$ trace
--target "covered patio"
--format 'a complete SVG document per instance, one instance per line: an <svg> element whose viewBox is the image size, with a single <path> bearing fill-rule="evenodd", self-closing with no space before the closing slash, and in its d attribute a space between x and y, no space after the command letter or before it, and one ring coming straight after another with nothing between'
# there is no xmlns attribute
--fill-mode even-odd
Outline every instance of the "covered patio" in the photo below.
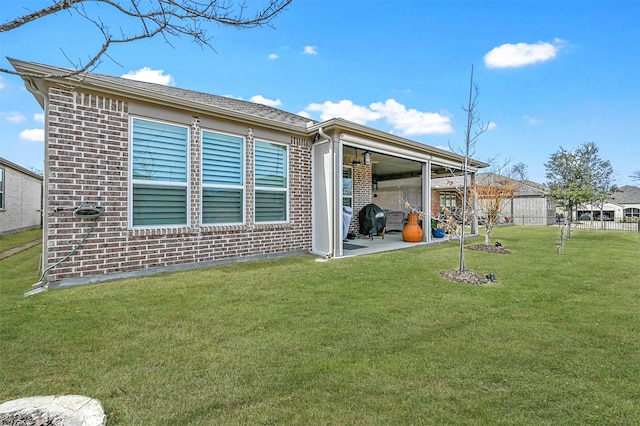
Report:
<svg viewBox="0 0 640 426"><path fill-rule="evenodd" d="M313 190L313 252L328 257L344 257L409 247L441 240L432 238L430 230L430 219L440 213L440 201L437 196L432 197L431 179L456 176L463 173L464 157L453 153L382 132L340 119L334 119L314 125L318 132L312 148ZM408 201L413 208L424 212L422 242L408 243L403 240L400 232L386 234L385 238L375 237L371 240L366 238L347 239L347 233L361 237L358 214L367 205L374 204L386 213L395 212L396 216L405 217L409 212L403 201ZM470 182L479 168L486 167L486 163L470 160L467 168ZM476 233L476 224L471 225L471 233ZM400 231L403 226L396 224L395 229ZM343 214L350 211L351 215Z"/></svg>
<svg viewBox="0 0 640 426"><path fill-rule="evenodd" d="M353 240L347 240L343 241L343 257L349 257L383 252L397 250L413 248L429 244L435 244L449 241L448 237L442 238L431 238L429 242L425 241L415 243L403 241L401 232L390 232L385 234L384 239L380 237L375 237L371 239L362 236Z"/></svg>

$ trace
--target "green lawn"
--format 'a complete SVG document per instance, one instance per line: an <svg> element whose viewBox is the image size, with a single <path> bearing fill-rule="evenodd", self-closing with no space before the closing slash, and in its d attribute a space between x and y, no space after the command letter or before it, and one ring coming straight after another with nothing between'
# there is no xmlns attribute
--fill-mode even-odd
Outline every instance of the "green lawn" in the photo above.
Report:
<svg viewBox="0 0 640 426"><path fill-rule="evenodd" d="M318 262L312 255L146 277L42 293L27 298L21 297L38 278L39 246L0 262L0 401L35 395L82 394L101 400L111 425L311 424L338 425L476 424L481 425L638 425L640 416L640 234L575 230L560 256L556 254L557 228L499 227L492 235L513 253L504 255L465 250L467 268L483 274L494 273L499 282L479 287L449 282L438 276L439 271L457 267L457 244L447 243L361 257Z"/></svg>
<svg viewBox="0 0 640 426"><path fill-rule="evenodd" d="M0 237L0 253L7 251L20 246L42 238L42 228L16 233L11 234Z"/></svg>

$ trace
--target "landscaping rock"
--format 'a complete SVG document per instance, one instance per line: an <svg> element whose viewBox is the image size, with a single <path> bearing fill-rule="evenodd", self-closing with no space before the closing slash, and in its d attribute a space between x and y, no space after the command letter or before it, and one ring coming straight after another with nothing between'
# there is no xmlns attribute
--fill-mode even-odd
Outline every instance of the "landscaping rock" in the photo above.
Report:
<svg viewBox="0 0 640 426"><path fill-rule="evenodd" d="M16 426L102 426L106 425L106 416L99 401L85 396L75 395L65 395L63 396L41 396L24 398L5 402L0 405L0 425Z"/></svg>

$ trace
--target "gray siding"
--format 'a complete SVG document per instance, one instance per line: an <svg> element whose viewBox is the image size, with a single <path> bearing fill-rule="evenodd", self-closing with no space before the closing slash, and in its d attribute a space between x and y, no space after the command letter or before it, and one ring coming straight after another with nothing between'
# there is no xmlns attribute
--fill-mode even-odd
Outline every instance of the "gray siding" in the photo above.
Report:
<svg viewBox="0 0 640 426"><path fill-rule="evenodd" d="M4 162L0 162L0 169L4 169L4 208L0 210L0 235L8 234L22 230L35 228L41 226L41 204L42 184L41 180Z"/></svg>
<svg viewBox="0 0 640 426"><path fill-rule="evenodd" d="M519 225L534 225L543 226L555 224L555 204L546 198L540 197L524 197L512 199L512 223Z"/></svg>

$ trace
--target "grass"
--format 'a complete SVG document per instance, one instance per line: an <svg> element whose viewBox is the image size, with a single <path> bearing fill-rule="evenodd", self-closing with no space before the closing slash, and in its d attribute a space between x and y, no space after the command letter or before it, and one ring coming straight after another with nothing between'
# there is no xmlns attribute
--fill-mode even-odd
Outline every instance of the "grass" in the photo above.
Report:
<svg viewBox="0 0 640 426"><path fill-rule="evenodd" d="M0 237L0 253L7 251L20 246L42 238L42 229L38 228L27 231L15 233L7 235Z"/></svg>
<svg viewBox="0 0 640 426"><path fill-rule="evenodd" d="M512 252L509 256L465 250L467 268L480 273L494 273L499 282L481 287L446 282L437 273L457 266L457 245L448 243L319 263L311 255L154 276L48 292L25 298L21 297L37 278L38 246L0 262L0 402L25 396L56 394L82 394L101 400L111 425L308 424L344 425L457 424L522 425L640 424L640 316L639 277L640 234L575 231L561 255L556 255L557 228L495 228L493 236Z"/></svg>

